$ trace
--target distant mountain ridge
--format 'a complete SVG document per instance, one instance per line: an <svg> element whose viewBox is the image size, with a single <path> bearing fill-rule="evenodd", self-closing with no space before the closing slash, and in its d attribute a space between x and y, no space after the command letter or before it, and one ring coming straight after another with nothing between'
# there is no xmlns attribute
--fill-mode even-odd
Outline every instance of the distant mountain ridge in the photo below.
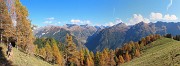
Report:
<svg viewBox="0 0 180 66"><path fill-rule="evenodd" d="M165 22L159 21L155 23L147 23L141 22L134 25L129 26L124 23L120 23L110 27L103 26L99 26L81 25L71 24L67 24L63 26L52 26L40 28L33 32L37 32L35 34L36 37L52 37L59 41L64 42L65 34L68 33L72 35L73 37L74 42L79 46L77 47L86 47L90 50L95 51L100 51L104 49L105 48L114 49L118 47L120 47L125 43L131 41L136 41L140 40L140 38L147 36L151 34L158 34L163 35L169 33L173 35L177 35L180 34L180 22L175 22L177 23L171 22Z"/></svg>
<svg viewBox="0 0 180 66"><path fill-rule="evenodd" d="M100 30L106 28L105 26L95 26L97 27L86 25L88 24L84 25L68 24L67 24L63 26L54 26L50 25L52 26L47 26L39 28L35 30L34 31L35 36L39 38L45 37L49 37L54 38L59 41L63 43L65 43L65 38L67 33L73 36L73 40L75 43L76 45L77 43L78 48L85 48L84 44L86 43L86 39L90 36L94 34L95 32Z"/></svg>

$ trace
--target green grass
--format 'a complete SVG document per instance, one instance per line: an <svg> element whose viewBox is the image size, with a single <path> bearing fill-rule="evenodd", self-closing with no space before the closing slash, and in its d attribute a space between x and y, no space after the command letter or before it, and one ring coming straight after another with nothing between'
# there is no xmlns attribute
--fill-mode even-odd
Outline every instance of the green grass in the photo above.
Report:
<svg viewBox="0 0 180 66"><path fill-rule="evenodd" d="M127 62L121 65L122 66L180 66L180 42L178 41L176 41L172 39L164 38L160 38L162 39L158 39L158 40L153 42L149 45L145 47L143 51L141 52L141 56L139 58L135 58L129 62Z"/></svg>
<svg viewBox="0 0 180 66"><path fill-rule="evenodd" d="M31 56L20 51L15 48L13 48L13 54L11 58L9 59L12 63L12 65L19 66L52 66L52 65L42 60L35 57L36 56ZM1 44L0 46L3 47L3 51L5 54L6 48L6 46Z"/></svg>

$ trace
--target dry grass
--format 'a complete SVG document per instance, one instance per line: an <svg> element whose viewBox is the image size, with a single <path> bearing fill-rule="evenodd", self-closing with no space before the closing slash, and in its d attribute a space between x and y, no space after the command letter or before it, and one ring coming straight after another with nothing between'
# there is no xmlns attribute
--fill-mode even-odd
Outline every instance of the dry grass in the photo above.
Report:
<svg viewBox="0 0 180 66"><path fill-rule="evenodd" d="M36 56L31 56L20 51L15 48L12 49L13 53L12 57L11 57L8 59L7 56L5 56L7 59L12 62L12 65L19 66L52 66L52 65L42 60L35 57ZM6 50L6 46L2 44L0 46L4 48L3 49L2 51L4 52L5 55Z"/></svg>
<svg viewBox="0 0 180 66"><path fill-rule="evenodd" d="M166 38L162 38L158 40L150 44L152 45L150 46L145 47L148 49L144 49L140 57L138 58L136 58L129 62L127 62L121 65L122 66L180 66L180 42L178 41L177 41L170 39Z"/></svg>

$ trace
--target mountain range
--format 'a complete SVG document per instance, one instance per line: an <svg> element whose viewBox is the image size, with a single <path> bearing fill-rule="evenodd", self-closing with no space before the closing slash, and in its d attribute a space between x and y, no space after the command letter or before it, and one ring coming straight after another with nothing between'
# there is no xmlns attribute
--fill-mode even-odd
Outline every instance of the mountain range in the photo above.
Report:
<svg viewBox="0 0 180 66"><path fill-rule="evenodd" d="M101 51L105 48L114 49L120 47L124 44L130 41L135 41L135 42L139 40L143 37L147 36L151 34L157 34L164 35L169 33L173 35L177 35L180 34L180 22L166 22L158 21L154 23L147 23L141 22L134 25L127 25L124 23L120 23L110 27L108 26L99 26L81 25L71 24L67 24L63 26L47 26L39 28L34 31L35 36L39 38L45 37L49 37L54 38L59 41L63 43L65 43L65 37L67 33L73 36L73 40L80 50L80 48L87 48L92 51Z"/></svg>

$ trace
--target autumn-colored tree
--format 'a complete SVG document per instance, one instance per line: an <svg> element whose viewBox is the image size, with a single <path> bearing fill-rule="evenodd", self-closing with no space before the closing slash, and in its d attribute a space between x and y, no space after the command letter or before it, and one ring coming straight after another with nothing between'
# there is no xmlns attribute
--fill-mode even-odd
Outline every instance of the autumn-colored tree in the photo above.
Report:
<svg viewBox="0 0 180 66"><path fill-rule="evenodd" d="M90 52L90 56L92 57L93 60L94 58L94 54L91 50Z"/></svg>
<svg viewBox="0 0 180 66"><path fill-rule="evenodd" d="M89 54L86 59L86 65L84 66L94 66L94 62L90 54Z"/></svg>
<svg viewBox="0 0 180 66"><path fill-rule="evenodd" d="M118 60L119 58L118 65L119 65L124 63L125 61L122 55L119 55L119 56Z"/></svg>
<svg viewBox="0 0 180 66"><path fill-rule="evenodd" d="M114 61L115 56L115 52L112 50L110 50L108 56L109 54L108 65L111 66L115 66L116 64L115 59Z"/></svg>
<svg viewBox="0 0 180 66"><path fill-rule="evenodd" d="M100 66L100 53L101 52L97 51L94 58L94 62L95 66Z"/></svg>
<svg viewBox="0 0 180 66"><path fill-rule="evenodd" d="M126 42L123 47L122 47L124 51L127 51L128 48L128 44Z"/></svg>
<svg viewBox="0 0 180 66"><path fill-rule="evenodd" d="M156 39L160 39L161 36L158 34L154 35L158 38Z"/></svg>
<svg viewBox="0 0 180 66"><path fill-rule="evenodd" d="M52 49L48 42L47 41L45 47L46 55L45 60L50 62L50 60L51 62L53 58Z"/></svg>
<svg viewBox="0 0 180 66"><path fill-rule="evenodd" d="M130 41L129 43L133 48L135 45L133 41Z"/></svg>
<svg viewBox="0 0 180 66"><path fill-rule="evenodd" d="M8 11L8 8L6 4L7 4L6 0L0 0L0 28L5 30L4 31L2 34L4 34L2 35L6 37L7 40L9 37L14 37L13 33L14 35L13 23L11 19L10 15Z"/></svg>
<svg viewBox="0 0 180 66"><path fill-rule="evenodd" d="M56 63L61 66L64 66L63 59L63 57L59 50L59 49L56 42L54 41L56 40L52 40L53 47L52 45L54 60L55 58Z"/></svg>
<svg viewBox="0 0 180 66"><path fill-rule="evenodd" d="M156 39L154 35L150 35L150 41L152 42Z"/></svg>
<svg viewBox="0 0 180 66"><path fill-rule="evenodd" d="M46 51L45 48L40 48L39 53L42 58L45 59L46 55Z"/></svg>
<svg viewBox="0 0 180 66"><path fill-rule="evenodd" d="M131 51L132 50L132 46L133 45L129 44L127 46L127 51Z"/></svg>
<svg viewBox="0 0 180 66"><path fill-rule="evenodd" d="M130 54L129 56L128 50L125 55L125 58L128 63L131 59Z"/></svg>
<svg viewBox="0 0 180 66"><path fill-rule="evenodd" d="M136 49L140 49L140 47L138 43L139 42L135 42L135 45Z"/></svg>
<svg viewBox="0 0 180 66"><path fill-rule="evenodd" d="M108 50L109 49L105 48L100 55L100 59L99 63L100 61L100 66L104 66L107 65L108 61L107 63L109 57L108 54Z"/></svg>
<svg viewBox="0 0 180 66"><path fill-rule="evenodd" d="M142 49L142 47L143 49L146 44L146 39L143 37L141 40L140 48Z"/></svg>
<svg viewBox="0 0 180 66"><path fill-rule="evenodd" d="M66 36L66 44L67 42L66 49L66 65L75 65L79 66L80 65L78 60L79 58L76 46L73 41L72 39L72 35L71 37L68 33Z"/></svg>
<svg viewBox="0 0 180 66"><path fill-rule="evenodd" d="M146 36L146 44L145 45L149 43L150 43L150 38L151 40L150 36Z"/></svg>
<svg viewBox="0 0 180 66"><path fill-rule="evenodd" d="M140 55L140 51L137 49L136 48L135 55L137 57L141 56Z"/></svg>
<svg viewBox="0 0 180 66"><path fill-rule="evenodd" d="M79 53L79 58L80 56L79 61L81 66L84 66L84 49L81 49Z"/></svg>
<svg viewBox="0 0 180 66"><path fill-rule="evenodd" d="M35 45L35 54L39 54L40 52L40 51L37 45Z"/></svg>
<svg viewBox="0 0 180 66"><path fill-rule="evenodd" d="M28 14L29 16L27 8L21 4L20 0L15 0L15 11L17 19L16 20L17 24L16 22L16 34L17 32L16 36L18 37L17 42L18 46L19 46L28 53L32 53L31 54L36 50L34 49L35 47L33 43L34 41L34 37L31 27L31 23L29 19L28 18Z"/></svg>

